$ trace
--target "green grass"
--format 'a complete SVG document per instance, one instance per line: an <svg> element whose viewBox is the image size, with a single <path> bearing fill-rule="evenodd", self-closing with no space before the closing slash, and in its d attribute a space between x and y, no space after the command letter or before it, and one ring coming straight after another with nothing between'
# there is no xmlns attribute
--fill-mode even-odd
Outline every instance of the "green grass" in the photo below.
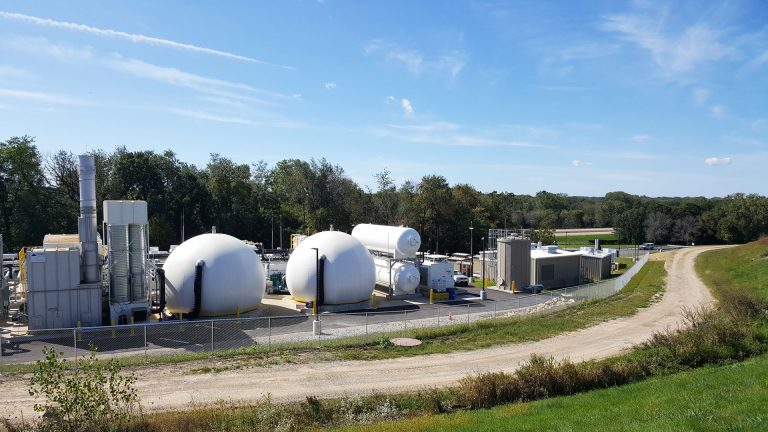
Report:
<svg viewBox="0 0 768 432"><path fill-rule="evenodd" d="M700 255L696 264L696 269L701 278L712 290L714 294L720 298L733 287L745 289L763 300L768 300L768 236L755 242L736 247L705 252Z"/></svg>
<svg viewBox="0 0 768 432"><path fill-rule="evenodd" d="M617 262L624 265L624 267L617 270L611 272L612 275L617 276L622 274L629 270L635 263L635 262L632 258L628 257L618 257Z"/></svg>
<svg viewBox="0 0 768 432"><path fill-rule="evenodd" d="M483 287L483 283L482 278L477 278L472 282L475 288L481 288ZM495 280L491 279L487 279L485 285L487 287L491 286L495 286L496 284Z"/></svg>
<svg viewBox="0 0 768 432"><path fill-rule="evenodd" d="M532 431L611 430L634 431L659 430L671 431L692 430L724 430L759 431L768 430L768 412L764 406L768 396L768 355L728 366L703 368L670 376L650 379L639 383L603 390L527 403L510 404L487 410L468 411L447 415L427 416L401 421L343 428L337 430L374 432L441 431Z"/></svg>

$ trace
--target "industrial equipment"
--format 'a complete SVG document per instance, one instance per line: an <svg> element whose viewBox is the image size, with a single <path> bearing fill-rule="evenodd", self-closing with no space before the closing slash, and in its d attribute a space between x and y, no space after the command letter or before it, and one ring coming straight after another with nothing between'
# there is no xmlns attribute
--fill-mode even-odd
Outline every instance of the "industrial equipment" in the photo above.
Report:
<svg viewBox="0 0 768 432"><path fill-rule="evenodd" d="M419 266L420 280L420 285L438 292L443 292L450 288L454 288L453 271L453 263L446 261L426 260Z"/></svg>
<svg viewBox="0 0 768 432"><path fill-rule="evenodd" d="M420 247L421 243L421 239L419 233L415 230L411 228L369 224L357 224L352 231L352 236L362 243L369 250L380 252L390 255L396 259L414 258Z"/></svg>
<svg viewBox="0 0 768 432"><path fill-rule="evenodd" d="M348 234L337 231L325 231L313 235L305 239L295 248L288 261L286 273L286 280L290 293L295 300L305 302L318 300L319 305L326 304L330 305L358 303L369 299L375 286L375 268L373 260L367 249L356 239Z"/></svg>
<svg viewBox="0 0 768 432"><path fill-rule="evenodd" d="M413 262L397 261L383 257L375 257L373 258L376 269L376 284L385 287L391 287L394 295L414 294L418 287L420 279L420 274Z"/></svg>
<svg viewBox="0 0 768 432"><path fill-rule="evenodd" d="M103 204L104 212L104 229L108 252L109 294L110 322L120 324L147 320L150 308L146 269L148 237L148 217L146 201L105 200Z"/></svg>
<svg viewBox="0 0 768 432"><path fill-rule="evenodd" d="M229 235L217 233L199 235L184 242L175 249L164 263L166 290L166 309L173 314L183 314L193 319L199 316L233 315L255 309L261 302L266 288L265 272L258 254L242 241Z"/></svg>

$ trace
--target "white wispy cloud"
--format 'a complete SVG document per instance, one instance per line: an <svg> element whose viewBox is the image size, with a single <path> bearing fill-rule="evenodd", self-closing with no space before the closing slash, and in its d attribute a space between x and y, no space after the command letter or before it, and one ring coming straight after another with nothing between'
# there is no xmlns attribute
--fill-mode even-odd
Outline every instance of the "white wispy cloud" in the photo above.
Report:
<svg viewBox="0 0 768 432"><path fill-rule="evenodd" d="M466 65L466 54L459 50L454 50L445 52L440 55L432 57L427 57L417 50L404 48L388 42L382 39L374 39L364 46L363 50L367 55L377 54L381 54L386 61L400 64L411 73L415 75L430 72L447 75L452 80L456 79Z"/></svg>
<svg viewBox="0 0 768 432"><path fill-rule="evenodd" d="M81 47L76 47L66 43L53 43L44 37L19 37L7 38L1 41L0 44L20 52L38 55L46 55L61 61L71 62L92 60L94 56L92 48L87 46Z"/></svg>
<svg viewBox="0 0 768 432"><path fill-rule="evenodd" d="M404 98L402 99L401 100L401 106L403 110L403 114L407 117L411 117L415 114L414 109L412 104L410 100Z"/></svg>
<svg viewBox="0 0 768 432"><path fill-rule="evenodd" d="M426 132L430 132L452 130L458 129L459 126L457 124L448 122L437 122L433 123L419 125L408 125L388 124L387 127L395 129L414 131Z"/></svg>
<svg viewBox="0 0 768 432"><path fill-rule="evenodd" d="M656 64L668 78L677 78L693 70L702 64L728 58L733 58L736 54L735 48L721 41L724 32L702 23L695 23L682 29L678 34L672 35L664 32L665 14L658 15L620 14L604 16L601 28L606 31L621 33L623 39L633 43L648 51Z"/></svg>
<svg viewBox="0 0 768 432"><path fill-rule="evenodd" d="M620 51L620 46L617 44L590 42L585 42L580 44L571 46L563 49L559 52L559 58L565 61L584 59L590 59L602 57L615 54Z"/></svg>
<svg viewBox="0 0 768 432"><path fill-rule="evenodd" d="M717 166L730 165L731 163L731 158L729 157L709 157L704 160L704 163L709 166Z"/></svg>
<svg viewBox="0 0 768 432"><path fill-rule="evenodd" d="M304 123L275 119L253 120L247 118L228 116L224 116L204 111L191 109L184 109L171 108L163 110L169 113L184 117L200 120L251 126L279 128L286 129L294 129L307 127Z"/></svg>
<svg viewBox="0 0 768 432"><path fill-rule="evenodd" d="M510 147L533 148L544 148L545 146L525 141L510 139L488 133L481 134L461 130L461 126L453 123L439 122L417 125L389 125L383 128L379 127L367 129L364 131L378 137L394 139L399 141L415 143L467 147Z"/></svg>
<svg viewBox="0 0 768 432"><path fill-rule="evenodd" d="M337 86L335 82L327 82L324 84L324 88L327 90L332 90L336 88Z"/></svg>
<svg viewBox="0 0 768 432"><path fill-rule="evenodd" d="M287 69L295 69L292 67L268 62L249 57L228 52L160 38L110 29L105 29L82 24L63 21L58 21L24 14L0 11L0 17L46 27L63 29L73 31L90 34L102 37L126 40L131 42L195 52L227 58L254 63L277 67Z"/></svg>
<svg viewBox="0 0 768 432"><path fill-rule="evenodd" d="M593 164L590 162L584 161L576 159L571 161L571 165L578 168L579 167L590 166Z"/></svg>
<svg viewBox="0 0 768 432"><path fill-rule="evenodd" d="M60 105L80 105L84 103L83 101L73 98L54 94L35 91L18 90L14 89L0 88L0 98L16 99L44 103Z"/></svg>
<svg viewBox="0 0 768 432"><path fill-rule="evenodd" d="M725 107L721 105L714 105L710 107L710 112L712 116L719 119L724 117L726 113Z"/></svg>
<svg viewBox="0 0 768 432"><path fill-rule="evenodd" d="M1 78L18 80L31 78L35 76L32 72L14 66L6 65L0 65L0 76Z"/></svg>
<svg viewBox="0 0 768 432"><path fill-rule="evenodd" d="M692 90L692 97L694 102L698 105L702 105L710 98L710 91L704 88L696 88Z"/></svg>
<svg viewBox="0 0 768 432"><path fill-rule="evenodd" d="M631 137L631 138L633 142L638 143L642 143L647 141L650 137L649 135L645 134L636 134Z"/></svg>

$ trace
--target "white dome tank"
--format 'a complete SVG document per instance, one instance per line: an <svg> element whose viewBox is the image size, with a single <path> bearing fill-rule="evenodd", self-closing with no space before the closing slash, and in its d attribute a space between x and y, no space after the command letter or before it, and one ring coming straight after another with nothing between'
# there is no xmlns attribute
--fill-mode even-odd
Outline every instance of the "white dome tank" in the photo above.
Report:
<svg viewBox="0 0 768 432"><path fill-rule="evenodd" d="M229 315L252 310L260 304L264 294L266 285L265 274L259 256L247 245L237 238L224 234L202 234L186 241L174 249L163 266L166 277L166 307L168 312L189 314L193 311L195 303L194 283L197 263L201 262L203 266L199 316L208 316Z"/></svg>
<svg viewBox="0 0 768 432"><path fill-rule="evenodd" d="M415 257L420 247L421 241L420 235L416 230L406 227L399 227L370 224L357 224L352 231L352 236L359 240L367 249L373 250L390 254L398 259Z"/></svg>
<svg viewBox="0 0 768 432"><path fill-rule="evenodd" d="M369 299L375 286L375 273L373 260L370 254L360 242L348 234L336 231L325 231L313 235L305 239L295 248L288 261L286 271L286 281L288 289L294 299L303 302L314 301L316 297L316 269L317 265L316 252L311 248L317 248L320 257L326 257L323 269L324 304L344 304L361 302Z"/></svg>
<svg viewBox="0 0 768 432"><path fill-rule="evenodd" d="M395 295L410 294L415 293L420 281L420 275L418 270L412 263L406 262L393 262L390 274L390 264L389 260L385 258L374 258L374 262L376 267L376 283L382 286L389 287L389 279L391 273L392 281L392 287Z"/></svg>

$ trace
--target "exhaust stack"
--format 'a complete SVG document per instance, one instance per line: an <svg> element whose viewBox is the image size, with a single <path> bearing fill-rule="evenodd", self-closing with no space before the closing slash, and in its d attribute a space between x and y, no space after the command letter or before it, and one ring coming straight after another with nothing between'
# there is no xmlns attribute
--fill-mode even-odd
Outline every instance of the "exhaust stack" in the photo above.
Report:
<svg viewBox="0 0 768 432"><path fill-rule="evenodd" d="M97 230L96 188L95 177L95 163L93 155L79 155L80 215L78 221L78 231L82 254L83 282L87 283L100 282Z"/></svg>

